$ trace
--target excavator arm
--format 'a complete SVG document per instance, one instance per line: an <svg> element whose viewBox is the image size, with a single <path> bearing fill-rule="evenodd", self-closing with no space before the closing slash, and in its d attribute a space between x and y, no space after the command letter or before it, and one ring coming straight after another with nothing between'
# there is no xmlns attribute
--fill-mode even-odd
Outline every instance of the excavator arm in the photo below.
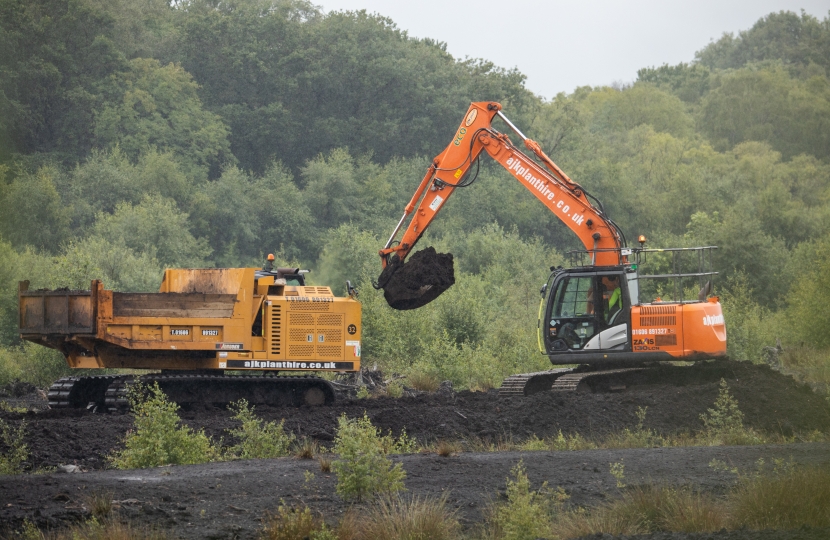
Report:
<svg viewBox="0 0 830 540"><path fill-rule="evenodd" d="M402 270L404 261L454 191L471 184L470 173L481 153L485 152L498 162L578 236L595 265L615 265L621 263L622 234L614 223L606 217L599 203L593 204L584 189L566 175L541 149L538 143L524 136L501 112L501 104L494 102L474 102L470 106L452 142L432 162L384 248L379 252L383 268L378 287L384 289L388 304L398 309L413 309L431 301L452 284L446 280L430 281L428 273L419 268L416 278ZM526 148L532 152L543 166L512 144L508 136L494 129L491 124L497 115L523 140ZM412 216L398 243L395 239L409 216ZM446 274L446 268L435 268L432 274ZM453 264L449 255L449 261L445 260L439 264Z"/></svg>

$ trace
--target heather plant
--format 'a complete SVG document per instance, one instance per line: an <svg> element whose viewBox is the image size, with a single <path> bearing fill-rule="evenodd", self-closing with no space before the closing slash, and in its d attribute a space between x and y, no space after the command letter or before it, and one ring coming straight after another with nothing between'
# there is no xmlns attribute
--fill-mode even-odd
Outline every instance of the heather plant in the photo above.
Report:
<svg viewBox="0 0 830 540"><path fill-rule="evenodd" d="M344 499L355 499L360 501L366 498L371 498L380 493L394 493L404 489L403 481L406 475L400 463L393 465L387 456L391 449L384 445L384 440L364 412L363 418L348 419L344 414L338 420L338 426L333 451L339 457L330 465L337 476L336 492Z"/></svg>
<svg viewBox="0 0 830 540"><path fill-rule="evenodd" d="M241 399L237 402L230 404L229 408L235 413L233 418L240 423L240 427L229 431L239 442L228 449L226 455L233 459L277 458L289 455L289 450L296 437L291 433L286 433L284 429L284 419L278 423L274 421L266 422L254 414L254 407L250 406L246 399Z"/></svg>
<svg viewBox="0 0 830 540"><path fill-rule="evenodd" d="M203 431L195 431L187 426L183 426L177 413L179 407L168 399L155 382L150 387L140 384L132 385L129 390L128 397L134 419L135 429L127 433L124 440L125 448L112 455L109 460L116 468L123 469L154 467L165 465L205 463L218 458L218 451Z"/></svg>

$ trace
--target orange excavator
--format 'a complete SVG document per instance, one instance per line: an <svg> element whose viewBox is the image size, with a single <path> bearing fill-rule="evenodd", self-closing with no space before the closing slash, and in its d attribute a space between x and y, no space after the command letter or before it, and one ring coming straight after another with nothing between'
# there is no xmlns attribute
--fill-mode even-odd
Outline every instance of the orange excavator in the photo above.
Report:
<svg viewBox="0 0 830 540"><path fill-rule="evenodd" d="M539 348L555 365L572 364L606 367L629 366L661 361L709 359L726 356L726 332L719 298L712 296L712 246L668 249L646 249L644 236L639 237L639 247L629 247L620 228L608 217L600 202L567 175L548 157L536 142L526 137L502 112L502 106L495 102L472 102L449 146L433 160L386 245L379 252L383 268L375 287L383 290L388 304L395 309L414 309L431 302L454 283L452 254L438 254L431 247L407 257L455 190L472 184L477 174L470 176L483 151L500 164L579 237L584 249L570 253L576 265L569 269L551 268L552 273L543 288L538 323ZM509 377L502 386L518 388L514 393L527 393L527 388L556 380L572 390L583 378L555 371ZM491 125L497 116L520 138L535 160L512 143L508 136ZM673 271L645 275L639 270L650 256ZM399 241L394 240L409 217L409 222Z"/></svg>

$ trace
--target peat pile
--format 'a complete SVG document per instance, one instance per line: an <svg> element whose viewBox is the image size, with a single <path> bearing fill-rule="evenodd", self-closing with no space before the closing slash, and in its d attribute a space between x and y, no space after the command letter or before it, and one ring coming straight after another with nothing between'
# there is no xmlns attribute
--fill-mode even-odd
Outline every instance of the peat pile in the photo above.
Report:
<svg viewBox="0 0 830 540"><path fill-rule="evenodd" d="M384 291L384 298L391 307L398 310L407 310L422 307L436 298L455 283L453 259L452 254L445 254L437 253L433 247L428 247L412 255L406 262L402 263L396 258L391 261L378 278L379 285Z"/></svg>
<svg viewBox="0 0 830 540"><path fill-rule="evenodd" d="M699 431L704 426L699 416L712 407L717 397L721 378L725 379L742 412L746 426L767 432L788 435L808 433L814 430L830 431L830 406L824 396L765 366L728 361L684 367L665 366L653 371L633 373L614 383L626 383L627 391L617 393L544 393L518 398L499 398L497 391L424 394L413 397L349 400L323 407L256 407L256 413L267 421L285 419L285 427L300 437L311 437L327 445L333 440L338 417L343 414L352 417L367 415L377 427L397 435L405 429L408 435L426 443L441 439L498 441L505 440L521 441L534 435L541 438L555 435L559 432L594 437L636 426L638 407L648 407L644 426L663 434ZM77 464L89 469L106 468L105 456L120 445L121 439L132 426L132 416L120 414L93 414L82 411L51 410L24 414L0 412L0 416L13 425L26 421L26 443L30 451L32 467ZM234 442L226 430L238 427L227 410L219 408L203 408L196 410L181 410L180 415L187 424L229 444Z"/></svg>

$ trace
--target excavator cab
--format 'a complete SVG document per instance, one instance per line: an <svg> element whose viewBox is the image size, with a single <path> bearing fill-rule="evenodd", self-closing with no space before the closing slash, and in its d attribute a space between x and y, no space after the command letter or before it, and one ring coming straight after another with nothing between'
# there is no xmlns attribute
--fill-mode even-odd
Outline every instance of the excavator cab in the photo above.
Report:
<svg viewBox="0 0 830 540"><path fill-rule="evenodd" d="M540 322L540 342L546 354L553 356L597 353L609 351L630 351L630 325L631 295L625 267L594 268L589 269L555 270L543 290L544 297Z"/></svg>

